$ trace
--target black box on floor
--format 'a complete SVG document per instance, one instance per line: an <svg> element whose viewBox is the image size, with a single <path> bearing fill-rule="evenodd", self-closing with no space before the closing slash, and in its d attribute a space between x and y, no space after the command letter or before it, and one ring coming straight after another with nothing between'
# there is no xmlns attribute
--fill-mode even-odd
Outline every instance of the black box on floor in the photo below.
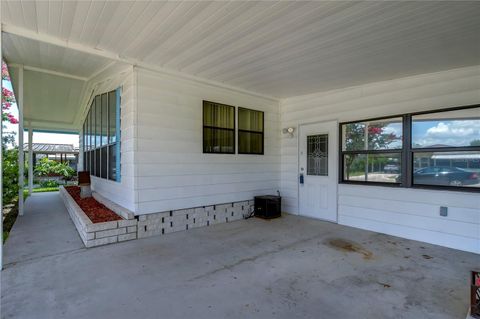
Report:
<svg viewBox="0 0 480 319"><path fill-rule="evenodd" d="M254 197L254 202L255 216L268 219L280 217L281 215L281 196L267 195L265 196L258 196Z"/></svg>

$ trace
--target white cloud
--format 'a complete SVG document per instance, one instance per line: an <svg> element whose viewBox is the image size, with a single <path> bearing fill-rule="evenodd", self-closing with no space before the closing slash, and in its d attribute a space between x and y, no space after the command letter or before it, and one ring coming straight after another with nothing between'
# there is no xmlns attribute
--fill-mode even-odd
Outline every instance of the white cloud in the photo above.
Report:
<svg viewBox="0 0 480 319"><path fill-rule="evenodd" d="M480 139L480 120L465 120L463 121L455 120L453 121L447 121L439 122L434 126L428 128L423 136L414 136L414 142L426 146L440 144L452 146L468 146L472 140Z"/></svg>

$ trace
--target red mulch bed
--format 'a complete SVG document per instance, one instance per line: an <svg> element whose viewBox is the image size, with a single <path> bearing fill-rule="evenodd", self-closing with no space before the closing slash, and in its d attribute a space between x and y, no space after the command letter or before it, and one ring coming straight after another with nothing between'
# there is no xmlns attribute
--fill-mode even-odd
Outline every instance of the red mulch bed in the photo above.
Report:
<svg viewBox="0 0 480 319"><path fill-rule="evenodd" d="M98 223L111 221L122 220L122 218L102 204L97 201L92 197L82 199L80 196L80 187L76 186L66 186L65 188L67 191L93 223Z"/></svg>

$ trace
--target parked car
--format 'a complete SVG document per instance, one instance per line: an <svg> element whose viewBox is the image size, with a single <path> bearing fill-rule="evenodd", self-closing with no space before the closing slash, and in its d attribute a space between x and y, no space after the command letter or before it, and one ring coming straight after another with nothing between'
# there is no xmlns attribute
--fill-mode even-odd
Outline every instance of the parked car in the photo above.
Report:
<svg viewBox="0 0 480 319"><path fill-rule="evenodd" d="M468 171L456 167L432 166L416 170L413 175L413 180L414 184L439 185L444 185L457 186L479 184L479 177L477 173Z"/></svg>
<svg viewBox="0 0 480 319"><path fill-rule="evenodd" d="M400 172L400 168L398 164L388 164L384 166L384 172L387 173L398 173Z"/></svg>

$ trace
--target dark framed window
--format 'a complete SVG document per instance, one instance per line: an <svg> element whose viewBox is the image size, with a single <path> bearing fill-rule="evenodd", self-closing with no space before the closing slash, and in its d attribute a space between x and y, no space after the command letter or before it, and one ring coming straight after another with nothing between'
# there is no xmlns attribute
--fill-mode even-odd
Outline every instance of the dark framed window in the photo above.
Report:
<svg viewBox="0 0 480 319"><path fill-rule="evenodd" d="M113 91L95 96L92 101L89 111L83 125L84 157L84 168L92 175L105 179L120 181L120 88Z"/></svg>
<svg viewBox="0 0 480 319"><path fill-rule="evenodd" d="M400 184L399 176L401 175L403 144L403 117L392 117L345 123L341 124L342 148L341 161L342 159L342 171L343 181L356 182L366 182L396 184Z"/></svg>
<svg viewBox="0 0 480 319"><path fill-rule="evenodd" d="M251 154L264 155L264 112L240 107L238 109L238 154Z"/></svg>
<svg viewBox="0 0 480 319"><path fill-rule="evenodd" d="M433 111L405 114L393 117L350 122L340 124L340 137L341 141L340 158L340 183L380 184L407 187L429 188L470 191L480 191L480 105L474 105Z"/></svg>
<svg viewBox="0 0 480 319"><path fill-rule="evenodd" d="M480 107L468 108L426 113L419 113L411 116L412 135L411 154L413 168L412 184L418 186L434 186L471 188L480 190Z"/></svg>
<svg viewBox="0 0 480 319"><path fill-rule="evenodd" d="M232 106L207 101L203 101L203 153L235 154L235 108Z"/></svg>
<svg viewBox="0 0 480 319"><path fill-rule="evenodd" d="M115 91L108 92L108 160L108 179L113 180L120 181L120 90L118 89Z"/></svg>
<svg viewBox="0 0 480 319"><path fill-rule="evenodd" d="M101 150L102 146L101 135L102 128L101 127L102 122L101 115L102 106L101 103L101 97L100 95L95 97L95 176L100 177L101 177L101 159L102 161L101 154Z"/></svg>

